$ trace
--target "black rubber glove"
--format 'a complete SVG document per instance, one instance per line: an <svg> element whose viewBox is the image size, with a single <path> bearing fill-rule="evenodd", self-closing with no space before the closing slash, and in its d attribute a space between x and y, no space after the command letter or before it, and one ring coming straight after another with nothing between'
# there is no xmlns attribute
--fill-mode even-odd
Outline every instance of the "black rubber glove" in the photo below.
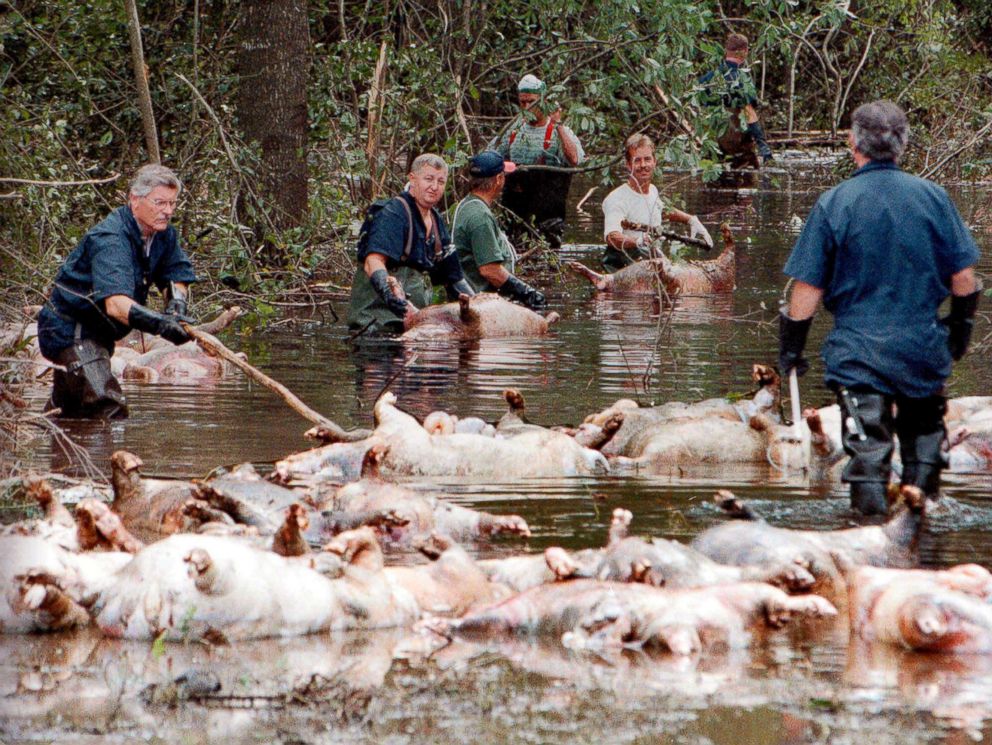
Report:
<svg viewBox="0 0 992 745"><path fill-rule="evenodd" d="M449 300L456 300L460 295L464 294L471 297L477 294L475 290L464 277L446 286L446 292Z"/></svg>
<svg viewBox="0 0 992 745"><path fill-rule="evenodd" d="M386 269L379 269L370 274L370 282L373 288L390 311L402 319L405 315L407 310L407 301L395 295L388 281L389 277Z"/></svg>
<svg viewBox="0 0 992 745"><path fill-rule="evenodd" d="M132 303L128 315L128 324L131 328L157 335L177 345L190 341L190 337L180 324L179 319L172 315L161 314L137 303Z"/></svg>
<svg viewBox="0 0 992 745"><path fill-rule="evenodd" d="M194 323L196 321L188 315L188 294L186 290L179 287L174 282L170 282L167 291L167 301L164 312L168 315L174 316L180 320L190 323Z"/></svg>
<svg viewBox="0 0 992 745"><path fill-rule="evenodd" d="M544 294L530 286L513 275L509 275L502 285L497 290L498 294L536 311L546 308L546 300Z"/></svg>
<svg viewBox="0 0 992 745"><path fill-rule="evenodd" d="M784 379L794 367L799 376L805 375L809 367L809 363L802 355L812 321L812 317L799 321L792 319L785 313L781 311L779 319L779 372Z"/></svg>
<svg viewBox="0 0 992 745"><path fill-rule="evenodd" d="M773 159L773 153L765 138L764 130L760 122L753 122L747 126L747 131L755 142L759 153L765 163Z"/></svg>
<svg viewBox="0 0 992 745"><path fill-rule="evenodd" d="M951 295L950 314L940 320L949 329L948 346L953 360L960 360L966 352L970 343L975 313L976 315L981 289L977 289L967 296L959 296Z"/></svg>

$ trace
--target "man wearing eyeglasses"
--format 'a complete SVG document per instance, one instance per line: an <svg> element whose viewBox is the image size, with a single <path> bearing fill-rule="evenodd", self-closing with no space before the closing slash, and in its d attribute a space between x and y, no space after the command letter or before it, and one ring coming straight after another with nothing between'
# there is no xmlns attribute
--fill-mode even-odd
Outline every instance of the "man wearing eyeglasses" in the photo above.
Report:
<svg viewBox="0 0 992 745"><path fill-rule="evenodd" d="M177 345L190 340L179 321L187 320L188 284L197 280L189 260L179 244L177 231L170 224L182 186L174 171L164 166L152 164L139 168L130 186L127 203L90 229L61 266L38 321L38 341L43 356L65 368L55 371L52 395L46 409L60 409L63 417L84 418L126 418L127 406L119 383L112 373L110 362L115 342L134 329L158 335ZM148 291L154 283L167 299L163 314L147 307Z"/></svg>

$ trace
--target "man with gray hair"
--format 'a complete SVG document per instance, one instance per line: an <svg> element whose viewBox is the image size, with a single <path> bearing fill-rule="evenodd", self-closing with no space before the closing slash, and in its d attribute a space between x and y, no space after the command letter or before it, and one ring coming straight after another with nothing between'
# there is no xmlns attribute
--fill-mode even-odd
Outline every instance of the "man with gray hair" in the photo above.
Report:
<svg viewBox="0 0 992 745"><path fill-rule="evenodd" d="M64 367L55 371L49 409L60 409L63 417L114 418L127 416L127 406L119 383L113 375L110 363L115 343L134 328L160 336L177 345L190 340L179 321L186 320L189 283L197 281L191 263L180 246L177 231L170 224L182 186L174 171L156 163L139 168L130 186L127 203L89 230L60 268L38 320L39 349L46 358ZM163 314L146 307L149 289L154 283L167 299Z"/></svg>
<svg viewBox="0 0 992 745"><path fill-rule="evenodd" d="M945 190L934 183L902 172L897 164L908 142L909 128L905 114L893 102L882 100L860 106L853 114L849 144L857 168L853 176L819 197L784 269L795 281L788 307L780 315L780 373L804 373L809 365L802 355L812 318L821 300L834 317L834 326L823 347L827 384L837 395L842 412L844 449L850 457L841 479L849 484L852 507L866 514L885 514L894 434L899 438L903 483L920 487L928 496L938 497L946 436L944 386L954 360L960 359L967 349L980 292L972 268L979 258L978 249ZM950 314L939 320L938 308L950 293Z"/></svg>
<svg viewBox="0 0 992 745"><path fill-rule="evenodd" d="M444 284L449 299L456 299L460 294L475 295L474 289L466 282L447 228L437 206L443 197L449 169L441 157L433 154L422 154L413 160L407 189L394 198L373 204L368 211L359 236L357 257L358 264L352 283L348 320L349 329L373 334L402 332L405 317L432 302L432 284Z"/></svg>

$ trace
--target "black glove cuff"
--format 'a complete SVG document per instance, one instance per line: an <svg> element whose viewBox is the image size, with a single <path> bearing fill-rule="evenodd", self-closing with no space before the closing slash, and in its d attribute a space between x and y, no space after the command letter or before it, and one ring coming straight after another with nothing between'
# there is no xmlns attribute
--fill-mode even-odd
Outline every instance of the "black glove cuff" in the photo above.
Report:
<svg viewBox="0 0 992 745"><path fill-rule="evenodd" d="M401 318L406 314L407 304L406 300L398 297L394 294L392 289L389 285L389 277L386 269L378 269L371 274L369 278L373 288L390 311Z"/></svg>
<svg viewBox="0 0 992 745"><path fill-rule="evenodd" d="M464 278L462 278L446 286L447 294L450 300L454 300L463 294L471 297L477 294L475 290L469 282Z"/></svg>
<svg viewBox="0 0 992 745"><path fill-rule="evenodd" d="M191 339L175 317L158 313L138 303L132 303L128 313L128 325L134 329L160 336L175 344L183 344Z"/></svg>
<svg viewBox="0 0 992 745"><path fill-rule="evenodd" d="M977 289L970 294L963 296L952 295L951 299L949 319L951 323L972 319L976 314L980 297L982 293L982 289Z"/></svg>

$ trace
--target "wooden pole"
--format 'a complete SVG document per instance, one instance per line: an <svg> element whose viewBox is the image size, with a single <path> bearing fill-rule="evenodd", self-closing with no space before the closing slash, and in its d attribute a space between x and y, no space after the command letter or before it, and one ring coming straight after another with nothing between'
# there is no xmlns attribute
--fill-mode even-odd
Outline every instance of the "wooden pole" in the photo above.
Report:
<svg viewBox="0 0 992 745"><path fill-rule="evenodd" d="M157 132L149 87L140 29L140 22L137 9L136 0L126 0L126 5L128 16L128 24L133 68L144 129L148 154L149 163L161 163Z"/></svg>
<svg viewBox="0 0 992 745"><path fill-rule="evenodd" d="M359 429L348 431L307 406L285 386L269 377L230 350L214 336L194 326L184 323L183 327L194 341L208 354L222 359L232 364L252 379L279 395L287 405L307 420L325 428L339 441L352 442L364 439L371 435L371 431Z"/></svg>

